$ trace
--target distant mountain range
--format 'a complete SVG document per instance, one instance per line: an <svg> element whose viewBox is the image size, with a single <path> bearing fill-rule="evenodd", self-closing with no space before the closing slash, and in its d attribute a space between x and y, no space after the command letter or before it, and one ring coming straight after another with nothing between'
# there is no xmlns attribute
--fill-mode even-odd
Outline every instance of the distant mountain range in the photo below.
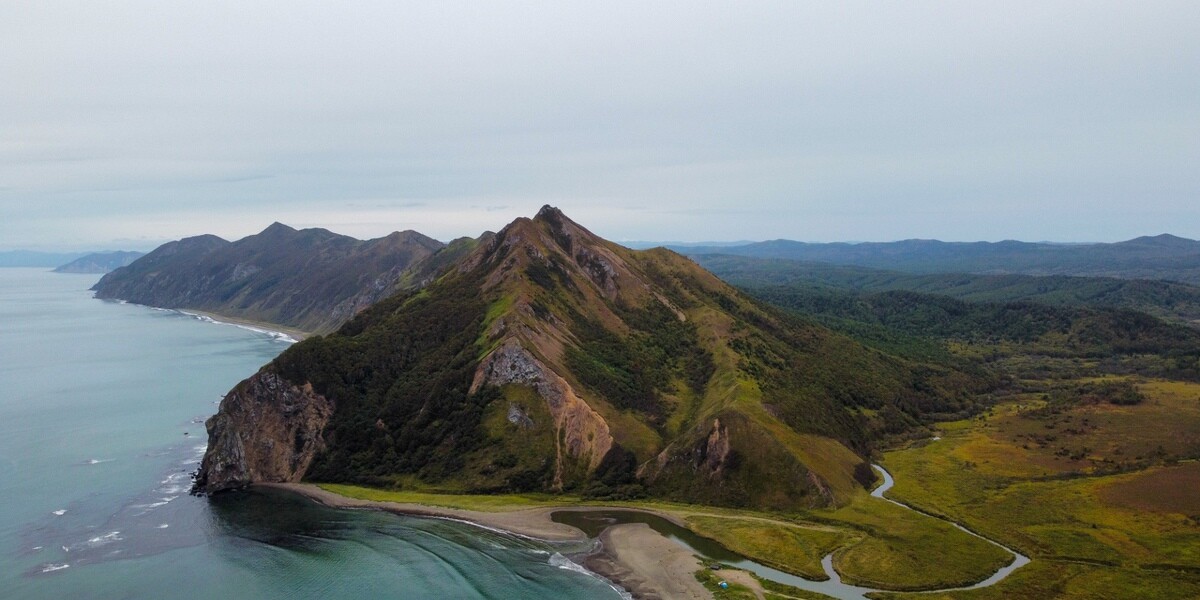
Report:
<svg viewBox="0 0 1200 600"><path fill-rule="evenodd" d="M1168 280L1200 284L1200 242L1165 234L1114 243L1080 244L1058 244L1011 241L993 242L943 242L935 240L910 240L882 243L812 243L778 240L735 246L673 246L676 251L691 256L714 254L820 262L919 273L973 273L1045 275L1064 275Z"/></svg>
<svg viewBox="0 0 1200 600"><path fill-rule="evenodd" d="M102 274L130 264L137 259L145 255L141 252L131 251L116 251L89 254L55 268L54 271L60 273Z"/></svg>
<svg viewBox="0 0 1200 600"><path fill-rule="evenodd" d="M401 289L415 286L441 266L474 247L476 240L460 239L448 245L412 231L398 232L382 238L363 241L321 229L297 230L277 222L257 234L232 242L208 234L167 243L129 265L105 275L93 288L98 298L122 300L165 308L184 308L212 312L231 317L278 324L310 332L330 332L361 310Z"/></svg>
<svg viewBox="0 0 1200 600"><path fill-rule="evenodd" d="M766 288L779 287L823 289L870 293L906 291L940 295L971 302L1002 303L1024 301L1056 306L1134 309L1171 321L1193 324L1200 323L1200 287L1169 281L1057 275L1045 276L1010 274L936 273L914 273L854 266L783 259L768 259L720 254L692 256L699 264L730 283L745 288Z"/></svg>

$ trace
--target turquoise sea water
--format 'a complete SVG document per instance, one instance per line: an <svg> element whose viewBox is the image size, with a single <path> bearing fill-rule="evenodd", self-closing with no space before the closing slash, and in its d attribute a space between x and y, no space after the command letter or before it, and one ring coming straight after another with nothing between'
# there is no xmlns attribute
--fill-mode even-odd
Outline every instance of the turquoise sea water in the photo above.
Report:
<svg viewBox="0 0 1200 600"><path fill-rule="evenodd" d="M288 494L256 492L206 499L189 496L186 491L205 444L203 420L213 413L222 394L285 348L287 342L264 332L207 322L175 312L95 300L87 290L98 277L49 273L41 269L0 269L0 598L56 599L113 598L457 598L600 599L621 597L605 582L578 570L561 556L583 548L549 545L448 521L402 517L378 512L328 509Z"/></svg>

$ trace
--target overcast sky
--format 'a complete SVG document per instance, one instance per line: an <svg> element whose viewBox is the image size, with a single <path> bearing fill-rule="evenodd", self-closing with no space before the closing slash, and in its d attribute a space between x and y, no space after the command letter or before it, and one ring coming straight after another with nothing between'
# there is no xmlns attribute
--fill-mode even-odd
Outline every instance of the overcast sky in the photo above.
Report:
<svg viewBox="0 0 1200 600"><path fill-rule="evenodd" d="M37 2L0 2L0 248L147 248L163 240L209 232L234 240L278 221L366 238L411 228L443 240L494 229L549 202L601 235L618 240L718 240L786 238L813 241L904 239L1110 241L1166 232L1200 239L1200 5L1195 2L822 2L423 2Z"/></svg>

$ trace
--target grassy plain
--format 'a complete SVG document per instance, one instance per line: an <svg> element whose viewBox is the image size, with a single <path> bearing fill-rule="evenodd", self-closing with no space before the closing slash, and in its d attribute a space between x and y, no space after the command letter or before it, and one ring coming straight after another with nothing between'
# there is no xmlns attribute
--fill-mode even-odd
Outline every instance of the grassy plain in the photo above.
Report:
<svg viewBox="0 0 1200 600"><path fill-rule="evenodd" d="M930 512L946 516L1029 555L1034 561L994 588L921 597L976 598L1200 598L1200 464L1192 462L1200 452L1200 384L1152 381L1137 384L1147 400L1132 406L1101 404L1052 406L1037 396L1022 397L974 420L941 425L941 439L887 454L884 463L897 477L891 496Z"/></svg>

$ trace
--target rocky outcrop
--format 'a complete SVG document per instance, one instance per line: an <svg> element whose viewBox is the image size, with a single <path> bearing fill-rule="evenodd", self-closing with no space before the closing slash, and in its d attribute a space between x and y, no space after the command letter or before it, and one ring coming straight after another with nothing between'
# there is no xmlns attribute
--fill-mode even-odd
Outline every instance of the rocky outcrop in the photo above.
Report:
<svg viewBox="0 0 1200 600"><path fill-rule="evenodd" d="M593 471L612 447L613 441L608 424L601 416L576 394L566 380L548 368L516 340L509 340L486 357L476 371L472 387L472 393L485 384L498 386L517 384L530 386L546 401L553 419L556 433L555 486L561 487L565 460L568 456L582 461Z"/></svg>
<svg viewBox="0 0 1200 600"><path fill-rule="evenodd" d="M221 401L218 413L206 421L209 443L193 488L195 493L210 493L239 488L256 482L297 482L301 480L316 454L324 449L323 432L334 410L333 402L313 391L311 385L298 386L265 369L240 384Z"/></svg>
<svg viewBox="0 0 1200 600"><path fill-rule="evenodd" d="M714 419L712 427L704 444L697 447L697 463L703 466L711 473L719 473L725 465L730 454L731 448L727 427L723 426L719 419Z"/></svg>

